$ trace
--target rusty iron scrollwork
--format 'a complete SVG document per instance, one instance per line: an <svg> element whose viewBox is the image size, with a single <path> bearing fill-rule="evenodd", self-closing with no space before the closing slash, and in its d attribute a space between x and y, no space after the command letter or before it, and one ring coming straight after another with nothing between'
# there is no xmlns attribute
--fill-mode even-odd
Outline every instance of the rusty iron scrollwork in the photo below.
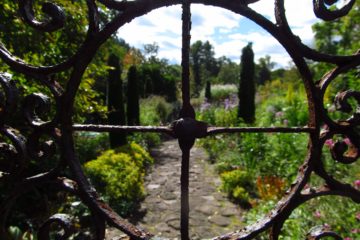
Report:
<svg viewBox="0 0 360 240"><path fill-rule="evenodd" d="M189 239L189 153L196 139L218 134L228 134L244 132L266 132L305 133L309 135L308 154L299 170L296 180L274 209L265 217L254 224L213 239L253 239L262 232L269 230L271 239L278 239L284 223L297 207L313 198L329 195L336 195L351 198L355 203L360 203L360 194L359 190L336 179L327 172L320 158L326 141L340 135L343 140L337 140L331 147L331 155L335 161L345 164L353 163L358 160L360 153L360 138L358 130L360 121L360 93L350 89L339 93L335 100L337 110L352 114L348 119L333 120L324 105L324 95L329 85L340 75L360 66L360 52L345 56L337 56L319 52L302 43L299 37L293 33L288 23L285 11L284 0L274 0L275 23L250 8L252 3L265 0L150 0L119 1L111 0L86 0L88 24L86 37L74 54L67 59L54 65L46 66L37 66L20 59L4 45L0 43L0 58L12 71L22 74L30 79L35 79L49 90L44 93L34 93L19 100L19 87L8 73L0 73L1 97L0 109L1 155L6 161L0 167L0 184L7 189L0 205L0 239L7 235L7 221L16 205L23 195L39 187L50 186L60 192L66 192L79 199L90 211L95 239L104 239L106 224L116 227L133 239L150 239L154 236L145 230L133 225L118 215L98 194L88 181L76 156L74 145L73 133L77 131L110 132L150 132L165 133L179 140L179 145L182 151L181 200L181 239ZM206 123L197 121L194 110L190 102L189 55L191 32L191 4L200 4L224 8L249 19L263 28L284 47L300 72L307 94L309 113L309 121L307 127L287 128L245 128L209 127ZM182 25L182 99L183 105L178 120L168 127L146 126L88 125L74 123L72 119L75 97L85 71L101 45L113 34L126 23L155 9L178 4L183 6ZM55 3L46 2L42 4L41 12L47 18L37 18L33 4L37 0L17 0L19 17L24 23L40 32L53 32L64 28L66 21L66 11ZM337 4L338 0L313 0L313 11L317 17L326 21L331 21L345 16L352 8L356 0L350 0L341 9L333 10L328 5ZM67 239L75 230L69 215L57 214L49 218L38 231L38 239L48 239L53 225L57 225L62 231L58 239ZM336 67L318 80L313 78L307 60L332 64ZM326 227L314 227L309 233L306 239L319 239L330 235L340 240L342 238ZM40 162L53 161L50 168L36 173L27 172L31 159ZM114 12L114 18L100 26L99 19L99 4ZM310 191L304 187L308 182L311 174L317 174L326 184ZM27 123L26 128L20 127L11 121L12 115L19 106ZM64 72L70 73L66 84L63 86L57 82L54 76ZM70 171L71 179L64 178L63 171ZM358 107L353 109L349 99L354 99ZM351 150L344 141L345 137L351 142ZM56 153L60 156L54 160Z"/></svg>

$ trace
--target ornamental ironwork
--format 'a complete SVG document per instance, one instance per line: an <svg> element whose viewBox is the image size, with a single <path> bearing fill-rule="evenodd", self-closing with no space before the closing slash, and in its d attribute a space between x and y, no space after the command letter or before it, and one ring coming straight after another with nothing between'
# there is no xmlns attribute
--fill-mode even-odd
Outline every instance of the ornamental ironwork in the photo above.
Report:
<svg viewBox="0 0 360 240"><path fill-rule="evenodd" d="M295 209L302 204L318 196L337 195L352 199L355 203L360 203L360 192L352 186L336 179L327 172L321 159L322 150L326 141L336 135L346 137L351 141L353 149L349 152L344 141L339 140L330 147L333 159L344 164L355 162L359 158L360 138L357 131L360 121L359 107L353 109L349 102L352 98L360 105L360 92L349 90L339 93L335 100L339 111L352 112L352 117L339 121L331 118L324 104L324 94L330 83L340 75L358 67L360 63L360 53L346 56L331 55L317 51L302 43L301 39L293 33L288 23L283 0L274 0L275 21L274 23L248 6L261 0L145 0L126 1L104 0L87 0L88 23L86 36L81 45L72 56L55 65L47 66L36 66L18 58L4 45L0 45L0 58L12 71L20 73L30 79L35 79L48 89L47 93L35 93L28 96L23 100L22 108L28 128L18 128L11 118L13 112L19 106L18 91L19 85L15 84L10 74L0 73L2 99L0 113L0 128L2 139L0 145L2 156L11 163L6 169L1 169L0 182L7 190L0 207L0 236L5 236L7 220L22 195L31 189L41 186L48 186L57 191L65 191L81 199L91 212L95 239L104 239L106 223L124 232L132 239L151 239L154 235L124 220L104 202L88 181L76 156L73 134L77 131L110 132L150 132L165 133L178 140L182 152L181 171L181 239L189 239L189 154L195 139L223 133L260 132L305 133L309 135L308 154L299 169L297 178L275 208L265 217L254 224L213 239L253 239L259 234L269 229L270 239L278 239L284 223ZM249 19L263 28L277 40L287 51L300 73L307 95L309 114L309 121L306 127L289 128L285 127L252 128L248 127L209 127L206 123L197 121L194 110L190 102L189 55L191 32L191 4L211 5L232 11ZM100 47L113 34L126 23L155 9L178 4L182 5L182 106L178 120L168 127L148 126L88 125L73 123L73 113L75 97L84 73ZM44 21L39 21L32 0L17 0L19 16L24 23L41 32L50 32L57 31L64 27L67 19L65 11L53 2L42 3L42 12L46 17ZM326 21L333 21L348 14L356 0L350 0L341 9L333 10L328 6L338 3L336 0L313 0L313 10L317 17ZM56 214L47 220L38 231L38 239L48 239L52 224L58 225L62 231L61 239L67 239L72 233L71 217L63 214ZM31 175L27 171L29 160L46 161L55 153L57 148L60 153L60 157L51 169ZM314 79L307 61L312 61L332 64L336 67L319 79ZM325 227L313 229L308 235L307 239L319 239L325 236L331 236L342 239L334 232ZM324 186L310 189L305 188L311 174L316 174L324 180ZM103 25L98 22L101 12L99 5L113 11L113 18ZM55 80L54 75L65 72L69 74L68 80L63 87ZM63 177L63 171L70 171L71 179ZM50 116L48 121L42 120L40 113Z"/></svg>

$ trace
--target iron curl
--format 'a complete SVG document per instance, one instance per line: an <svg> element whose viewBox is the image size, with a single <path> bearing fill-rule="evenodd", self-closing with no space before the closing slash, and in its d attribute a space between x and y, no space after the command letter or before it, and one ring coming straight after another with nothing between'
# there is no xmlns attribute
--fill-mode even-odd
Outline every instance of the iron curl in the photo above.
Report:
<svg viewBox="0 0 360 240"><path fill-rule="evenodd" d="M64 26L65 22L65 14L62 8L55 4L50 2L46 2L42 4L42 10L50 19L46 21L40 21L35 18L35 14L33 8L33 0L19 0L19 11L21 16L24 21L34 28L40 31L47 32L52 32L60 29Z"/></svg>
<svg viewBox="0 0 360 240"><path fill-rule="evenodd" d="M317 227L313 227L307 235L306 238L306 240L319 240L325 237L333 237L334 240L342 240L343 238L336 233L331 230L330 227L326 226L315 226Z"/></svg>
<svg viewBox="0 0 360 240"><path fill-rule="evenodd" d="M326 6L330 6L333 5L339 1L340 0L313 0L314 14L319 18L326 21L331 21L342 17L348 14L349 12L352 8L356 0L352 0L345 5L341 8L336 10L331 10Z"/></svg>
<svg viewBox="0 0 360 240"><path fill-rule="evenodd" d="M360 123L360 92L351 90L349 90L338 93L335 98L335 105L336 109L343 112L350 113L354 110L354 113L350 118L346 120L347 123L351 125L359 125ZM354 98L357 102L357 106L355 110L352 107L349 101L350 98Z"/></svg>
<svg viewBox="0 0 360 240"><path fill-rule="evenodd" d="M38 232L38 239L41 240L50 240L50 236L49 236L51 229L51 225L54 224L58 224L62 228L64 232L60 236L60 232L57 239L61 240L65 240L69 238L74 231L74 228L73 223L69 215L63 214L56 214L52 216L51 216L41 227Z"/></svg>
<svg viewBox="0 0 360 240"><path fill-rule="evenodd" d="M51 123L50 121L44 121L38 116L50 112L50 98L47 96L41 93L34 93L29 95L24 99L23 107L24 115L26 119L30 125L36 127L40 127L45 126Z"/></svg>

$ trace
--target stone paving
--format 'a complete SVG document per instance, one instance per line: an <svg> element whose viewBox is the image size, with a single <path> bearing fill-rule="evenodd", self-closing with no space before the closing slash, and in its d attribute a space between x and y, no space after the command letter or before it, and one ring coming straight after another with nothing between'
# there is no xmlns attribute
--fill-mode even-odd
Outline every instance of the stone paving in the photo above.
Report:
<svg viewBox="0 0 360 240"><path fill-rule="evenodd" d="M153 150L152 154L155 160L155 164L146 177L146 188L147 196L141 204L140 212L144 212L144 216L137 220L137 224L154 234L161 239L180 239L180 191L181 153L176 140L164 142L161 146ZM238 229L242 226L242 209L227 200L225 195L219 192L218 188L221 182L213 166L206 161L207 156L204 150L195 146L191 151L189 198L190 204L190 235L191 239L208 239ZM119 237L109 237L115 235L115 231L106 238L113 240L119 239Z"/></svg>

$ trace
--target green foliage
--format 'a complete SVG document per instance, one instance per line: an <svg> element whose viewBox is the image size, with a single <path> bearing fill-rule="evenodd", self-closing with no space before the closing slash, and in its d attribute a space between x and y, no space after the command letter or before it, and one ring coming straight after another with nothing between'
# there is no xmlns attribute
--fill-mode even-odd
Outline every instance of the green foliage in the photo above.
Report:
<svg viewBox="0 0 360 240"><path fill-rule="evenodd" d="M266 55L264 58L260 58L259 60L259 64L256 65L256 83L260 85L262 85L266 82L271 80L271 71L275 64L274 62L271 62L271 60L270 56Z"/></svg>
<svg viewBox="0 0 360 240"><path fill-rule="evenodd" d="M128 136L128 142L135 142L143 147L143 148L148 149L149 149L158 145L161 144L161 135L157 133L134 133Z"/></svg>
<svg viewBox="0 0 360 240"><path fill-rule="evenodd" d="M239 75L240 73L239 68L240 70L240 66L237 63L233 62L229 59L225 58L220 58L220 66L221 66L218 74L215 80L217 84L237 84L240 77Z"/></svg>
<svg viewBox="0 0 360 240"><path fill-rule="evenodd" d="M109 144L109 138L107 133L93 133L82 132L78 133L75 133L74 137L75 147L77 155L78 158L81 163L84 163L91 160L96 158L101 152L110 147Z"/></svg>
<svg viewBox="0 0 360 240"><path fill-rule="evenodd" d="M164 96L167 101L171 102L176 101L177 97L177 83L180 79L180 69L177 67L168 65L166 61L162 61L155 59L151 62L145 63L140 66L139 71L139 89L141 97L148 97L152 95L157 95Z"/></svg>
<svg viewBox="0 0 360 240"><path fill-rule="evenodd" d="M190 60L192 68L194 79L194 83L195 87L194 94L195 96L199 96L201 89L204 85L206 83L217 76L219 72L220 68L219 63L214 57L215 53L212 45L208 41L204 42L199 40L191 45L190 50Z"/></svg>
<svg viewBox="0 0 360 240"><path fill-rule="evenodd" d="M139 117L140 112L139 107L139 99L138 82L138 78L137 69L134 65L132 66L131 66L128 72L128 76L127 95L127 121L128 125L139 125L140 121L140 115Z"/></svg>
<svg viewBox="0 0 360 240"><path fill-rule="evenodd" d="M359 214L357 204L346 198L338 197L323 197L314 199L299 207L293 212L284 224L283 231L279 238L281 240L304 239L306 235L310 230L312 228L316 226L326 226L331 228L331 229L345 238L357 239L359 235L359 221L357 218L357 214ZM246 225L254 223L271 211L275 206L275 201L262 201L257 204L257 206L249 210L244 217ZM259 239L264 240L268 239L268 236L262 235Z"/></svg>
<svg viewBox="0 0 360 240"><path fill-rule="evenodd" d="M255 75L254 54L252 48L252 43L250 43L245 47L244 47L242 51L241 62L240 85L239 83L239 107L238 116L243 119L247 123L253 123L255 119L255 86L254 73Z"/></svg>
<svg viewBox="0 0 360 240"><path fill-rule="evenodd" d="M324 21L314 24L312 27L315 34L315 42L317 49L324 52L332 54L354 54L360 47L360 3L355 1L354 5L352 9L349 14L344 17L338 19L334 21Z"/></svg>
<svg viewBox="0 0 360 240"><path fill-rule="evenodd" d="M84 165L86 172L97 189L105 197L118 213L124 216L128 215L135 208L137 204L145 195L144 186L144 177L146 166L154 162L147 152L138 145L134 143L132 143L116 150L108 150L104 152L96 159L88 162Z"/></svg>
<svg viewBox="0 0 360 240"><path fill-rule="evenodd" d="M173 105L167 102L163 97L159 96L151 96L145 99L141 99L140 104L140 123L143 125L164 125L170 122L173 119L171 119L174 109Z"/></svg>
<svg viewBox="0 0 360 240"><path fill-rule="evenodd" d="M128 154L130 155L137 166L141 166L139 167L144 170L147 167L153 164L154 161L148 152L135 142L130 142L132 143L123 146L118 149L119 152L123 152Z"/></svg>
<svg viewBox="0 0 360 240"><path fill-rule="evenodd" d="M18 4L13 1L3 0L0 4L0 9L4 10L0 16L1 28L0 36L2 44L13 54L26 62L35 66L39 66L44 65L48 66L58 64L74 55L85 39L88 24L86 1L70 1L60 0L55 3L64 9L66 16L65 26L58 31L48 33L44 33L36 30L23 22L18 16ZM97 54L85 72L76 97L74 107L74 121L83 122L89 119L94 120L103 119L106 111L102 92L96 91L97 84L99 79L104 80L103 78L106 74L106 62L103 57L108 54L110 47L106 43L102 48L101 53ZM25 96L34 92L41 92L51 96L49 90L40 83L39 79L31 78L10 70L7 65L0 61L0 71L10 73L15 81L16 80L21 90L21 95ZM55 74L51 77L58 82L64 87L68 80L70 75L70 71L62 73ZM34 5L36 17L46 21L44 16L41 11L41 3L34 1ZM113 38L109 41L112 49L124 49L120 42ZM106 20L108 12L102 10L100 20Z"/></svg>
<svg viewBox="0 0 360 240"><path fill-rule="evenodd" d="M200 121L204 121L208 123L209 125L218 126L236 126L237 124L237 111L234 105L227 107L226 106L228 99L225 99L222 105L218 106L217 104L213 104L206 101L202 104L200 110L197 115L197 117Z"/></svg>
<svg viewBox="0 0 360 240"><path fill-rule="evenodd" d="M315 43L317 50L330 54L341 55L348 55L355 54L360 48L360 2L355 1L353 8L347 15L334 21L324 21L314 24L312 28L315 35ZM349 89L358 90L360 85L359 82L359 68L349 71L345 74L338 76L336 80L331 83L327 90L325 101L332 102L336 94L340 91ZM315 76L315 80L318 80L335 66L327 63L319 63L313 64L312 69Z"/></svg>
<svg viewBox="0 0 360 240"><path fill-rule="evenodd" d="M236 97L238 90L237 86L234 84L223 84L225 85L219 84L215 84L211 85L211 92L212 100L215 102L219 102L224 101L227 99L233 98ZM237 99L234 99L234 101L237 101Z"/></svg>
<svg viewBox="0 0 360 240"><path fill-rule="evenodd" d="M263 126L305 126L308 121L308 106L304 88L297 82L293 82L274 80L258 88L258 100L260 104L258 104L257 113L258 118L257 121L258 125Z"/></svg>

